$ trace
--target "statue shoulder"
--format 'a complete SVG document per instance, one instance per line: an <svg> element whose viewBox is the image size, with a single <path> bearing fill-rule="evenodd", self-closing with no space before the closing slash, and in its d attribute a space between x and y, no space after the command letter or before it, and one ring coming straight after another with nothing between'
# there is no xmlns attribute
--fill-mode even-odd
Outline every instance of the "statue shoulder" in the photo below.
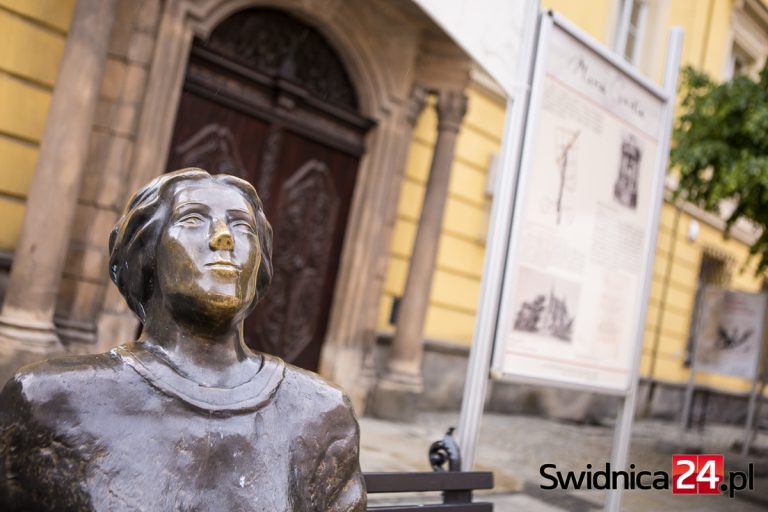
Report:
<svg viewBox="0 0 768 512"><path fill-rule="evenodd" d="M302 412L304 433L301 438L300 448L293 452L295 467L318 468L309 479L309 487L313 496L312 509L331 512L350 511L363 511L366 507L365 487L359 463L359 428L351 402L341 389L316 374L286 364L286 373L283 385L290 394L288 398L294 402L292 409Z"/></svg>
<svg viewBox="0 0 768 512"><path fill-rule="evenodd" d="M286 363L285 380L281 388L292 394L296 394L300 397L306 397L307 401L312 403L313 407L328 410L336 410L340 408L352 410L351 403L342 389L326 380L317 374Z"/></svg>
<svg viewBox="0 0 768 512"><path fill-rule="evenodd" d="M120 386L115 371L121 363L109 354L54 358L22 367L5 385L0 395L0 491L0 509L20 511L31 510L69 510L91 509L80 485L73 475L83 475L97 445L93 437L81 429L81 420L100 400L113 394L114 386ZM55 507L51 505L51 496L56 496Z"/></svg>
<svg viewBox="0 0 768 512"><path fill-rule="evenodd" d="M5 385L0 396L0 408L5 409L7 402L11 401L20 405L24 403L55 403L66 396L77 395L88 389L94 391L99 380L114 380L116 370L123 366L122 360L113 353L56 357L21 367Z"/></svg>

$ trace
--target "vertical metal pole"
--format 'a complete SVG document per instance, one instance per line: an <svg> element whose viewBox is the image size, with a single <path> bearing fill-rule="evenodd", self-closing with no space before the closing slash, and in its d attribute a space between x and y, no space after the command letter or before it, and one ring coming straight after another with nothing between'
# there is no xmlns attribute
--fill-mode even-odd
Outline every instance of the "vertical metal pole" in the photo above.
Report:
<svg viewBox="0 0 768 512"><path fill-rule="evenodd" d="M758 389L761 398L764 390L766 379L766 363L768 363L768 350L765 343L765 326L766 322L764 316L763 321L761 345L761 355L758 360L751 390L748 407L747 418L745 426L745 430L741 453L742 457L747 457L750 449L753 438L753 432L757 408L758 410ZM763 361L761 366L758 361ZM758 388L758 381L761 382Z"/></svg>
<svg viewBox="0 0 768 512"><path fill-rule="evenodd" d="M690 354L690 367L689 378L686 384L683 406L680 422L679 440L682 443L685 431L687 430L690 420L695 390L695 381L697 370L697 356L698 334L700 329L702 306L706 292L706 285L697 294L696 308L694 312L695 318L692 327L693 331L691 335Z"/></svg>
<svg viewBox="0 0 768 512"><path fill-rule="evenodd" d="M761 380L761 384L759 390L757 394L757 402L755 406L754 413L754 418L758 418L760 413L763 402L766 380L766 370L764 367L763 374ZM754 427L754 423L757 419L753 419L753 427L750 433L749 443L744 444L748 446L747 450L751 449L751 444L753 440L756 433ZM748 453L745 453L744 456L748 455ZM765 359L768 361L768 358Z"/></svg>
<svg viewBox="0 0 768 512"><path fill-rule="evenodd" d="M658 310L651 349L650 360L650 367L648 370L648 391L645 398L645 414L649 414L651 410L653 397L655 389L655 372L658 355L658 347L660 342L662 326L664 322L668 294L670 285L676 247L677 245L677 237L682 211L682 207L677 204L673 229L673 233L668 250L668 255L661 295L658 306Z"/></svg>
<svg viewBox="0 0 768 512"><path fill-rule="evenodd" d="M688 375L688 381L685 385L685 394L683 398L683 408L680 418L680 432L678 438L681 445L683 444L683 439L688 426L691 422L691 415L693 411L693 401L696 391L696 375L698 371L696 363L699 339L699 331L701 330L702 314L704 306L704 298L707 293L707 286L700 281L699 284L699 289L696 293L696 308L693 313L694 319L691 329L691 369Z"/></svg>
<svg viewBox="0 0 768 512"><path fill-rule="evenodd" d="M750 393L747 416L741 453L744 458L749 454L752 438L752 432L754 423L757 398L758 380L758 376L756 375L753 381Z"/></svg>
<svg viewBox="0 0 768 512"><path fill-rule="evenodd" d="M646 261L651 262L655 253L661 207L663 199L665 177L668 161L677 85L683 41L683 30L679 27L674 27L670 33L663 87L667 97L667 101L660 131L660 144L657 165L658 178L656 193L656 202L650 226L650 242L647 248ZM636 329L635 351L631 373L630 387L619 408L614 435L611 459L612 470L624 470L627 464L638 389L639 367L642 353L649 294L652 282L653 268L649 264L644 277L643 304ZM608 491L604 510L611 512L620 512L622 493L621 488Z"/></svg>
<svg viewBox="0 0 768 512"><path fill-rule="evenodd" d="M509 238L509 233L524 133L524 126L530 93L530 82L534 60L539 14L539 0L529 0L526 8L523 34L514 97L507 104L503 142L488 234L483 276L475 328L468 364L458 432L458 441L462 454L462 470L470 470L473 466L488 382L492 347L497 320L500 291Z"/></svg>

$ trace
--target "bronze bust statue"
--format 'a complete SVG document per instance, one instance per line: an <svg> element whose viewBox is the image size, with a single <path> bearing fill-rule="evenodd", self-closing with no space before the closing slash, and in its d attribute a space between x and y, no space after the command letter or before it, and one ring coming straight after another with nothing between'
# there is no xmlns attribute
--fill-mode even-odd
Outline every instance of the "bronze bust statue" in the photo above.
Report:
<svg viewBox="0 0 768 512"><path fill-rule="evenodd" d="M62 357L24 367L7 383L0 396L0 510L7 511L165 511L365 511L367 499L358 459L359 428L346 395L316 375L284 363L279 358L250 351L243 342L243 321L270 284L272 233L255 190L245 180L192 168L165 174L135 193L110 237L110 276L144 326L139 339L99 355Z"/></svg>

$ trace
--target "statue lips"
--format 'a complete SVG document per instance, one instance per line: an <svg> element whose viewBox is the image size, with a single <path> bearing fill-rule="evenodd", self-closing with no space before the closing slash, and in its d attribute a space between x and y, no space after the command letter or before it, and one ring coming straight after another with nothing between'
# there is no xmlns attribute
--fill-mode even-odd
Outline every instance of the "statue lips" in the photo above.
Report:
<svg viewBox="0 0 768 512"><path fill-rule="evenodd" d="M204 264L205 268L209 269L216 274L220 275L224 277L236 277L241 271L241 267L233 262L228 260L217 260L212 262Z"/></svg>

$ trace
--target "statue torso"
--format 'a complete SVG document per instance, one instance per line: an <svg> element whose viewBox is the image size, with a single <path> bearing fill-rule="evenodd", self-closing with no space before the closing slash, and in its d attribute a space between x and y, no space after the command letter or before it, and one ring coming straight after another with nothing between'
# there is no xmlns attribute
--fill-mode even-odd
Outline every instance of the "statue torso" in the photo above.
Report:
<svg viewBox="0 0 768 512"><path fill-rule="evenodd" d="M342 393L313 375L269 357L256 380L226 391L219 388L197 389L192 382L177 379L139 351L122 348L103 355L58 359L28 368L8 384L2 395L0 430L3 451L10 450L0 463L15 478L0 490L0 503L33 503L41 510L70 510L289 511L364 510L364 490L357 463L357 425ZM353 491L338 506L331 504L343 487ZM25 491L14 494L19 486Z"/></svg>

